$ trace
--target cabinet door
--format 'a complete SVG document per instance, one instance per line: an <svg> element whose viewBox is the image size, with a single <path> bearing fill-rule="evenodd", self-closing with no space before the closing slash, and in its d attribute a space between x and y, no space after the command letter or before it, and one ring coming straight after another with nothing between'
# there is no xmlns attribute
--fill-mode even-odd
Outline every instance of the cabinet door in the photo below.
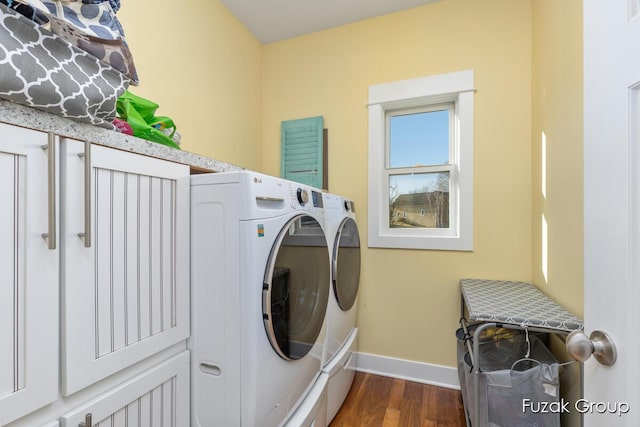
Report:
<svg viewBox="0 0 640 427"><path fill-rule="evenodd" d="M65 415L61 419L62 427L94 427L154 427L158 426L171 427L181 427L188 426L190 418L189 409L189 355L186 351L160 364L105 394Z"/></svg>
<svg viewBox="0 0 640 427"><path fill-rule="evenodd" d="M0 424L4 425L57 399L58 377L58 303L59 283L58 250L54 248L55 230L49 228L49 218L53 219L50 227L56 228L57 210L55 192L56 141L52 140L53 147L49 150L47 134L0 123L0 242ZM49 250L49 239L42 236L49 233L53 236ZM48 164L49 156L53 156L53 164ZM53 181L49 190L49 179Z"/></svg>
<svg viewBox="0 0 640 427"><path fill-rule="evenodd" d="M62 389L64 395L68 395L139 361L188 337L189 331L189 170L187 166L63 138L61 145L62 181L61 195L65 213L62 232L63 322L63 358ZM91 168L85 169L86 160ZM88 145L90 155L85 154Z"/></svg>

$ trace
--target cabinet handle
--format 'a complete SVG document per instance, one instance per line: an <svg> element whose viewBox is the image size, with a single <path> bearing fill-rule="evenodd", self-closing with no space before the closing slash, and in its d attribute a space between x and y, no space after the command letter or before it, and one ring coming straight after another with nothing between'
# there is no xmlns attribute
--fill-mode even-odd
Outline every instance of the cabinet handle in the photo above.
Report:
<svg viewBox="0 0 640 427"><path fill-rule="evenodd" d="M48 250L56 250L56 234L56 165L55 140L55 132L48 132L48 144L41 146L43 150L48 151L48 228L48 232L42 234L42 237L48 241Z"/></svg>
<svg viewBox="0 0 640 427"><path fill-rule="evenodd" d="M200 365L200 369L203 373L215 376L220 376L222 373L222 369L218 364L214 364L205 362L201 362Z"/></svg>
<svg viewBox="0 0 640 427"><path fill-rule="evenodd" d="M91 413L87 413L85 416L85 420L84 421L79 423L78 427L92 427L92 415Z"/></svg>
<svg viewBox="0 0 640 427"><path fill-rule="evenodd" d="M90 248L92 244L91 239L91 165L91 143L85 140L85 152L77 155L84 159L84 233L78 233L78 237L83 238L85 248Z"/></svg>

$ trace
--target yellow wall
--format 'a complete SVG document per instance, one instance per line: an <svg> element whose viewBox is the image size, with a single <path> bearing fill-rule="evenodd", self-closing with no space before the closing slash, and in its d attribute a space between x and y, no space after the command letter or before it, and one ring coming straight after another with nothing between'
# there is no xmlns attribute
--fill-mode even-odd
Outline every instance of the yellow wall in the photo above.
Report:
<svg viewBox="0 0 640 427"><path fill-rule="evenodd" d="M140 86L129 88L132 92L152 100L160 105L157 114L172 117L183 137L182 149L254 169L261 168L261 59L262 45L219 1L199 0L178 3L167 0L136 0L123 2L118 16L124 26L141 82Z"/></svg>
<svg viewBox="0 0 640 427"><path fill-rule="evenodd" d="M418 8L272 44L262 46L219 1L193 1L177 6L167 0L124 2L120 13L143 83L131 91L160 103L159 114L173 116L184 138L183 149L276 175L280 166L280 121L323 114L329 133L329 190L355 199L363 243L362 286L359 303L360 351L454 367L454 335L459 313L458 279L472 277L531 281L579 316L582 312L582 143L581 2L577 0L445 0ZM367 249L367 102L369 85L472 68L475 72L475 251L455 252ZM546 136L546 197L542 196L542 131ZM547 256L543 257L542 214L548 223ZM194 55L187 40L198 50Z"/></svg>
<svg viewBox="0 0 640 427"><path fill-rule="evenodd" d="M430 5L264 46L263 57L263 171L278 175L280 164L280 121L323 114L329 133L329 190L355 199L364 247L358 321L360 328L359 351L449 366L455 366L455 330L459 315L458 279L466 277L530 280L532 254L531 205L531 4L529 0L446 0ZM457 252L367 249L367 102L369 85L466 69L475 70L475 215L474 252Z"/></svg>
<svg viewBox="0 0 640 427"><path fill-rule="evenodd" d="M534 0L533 4L532 139L533 207L533 282L551 297L579 316L583 315L583 92L582 33L582 0Z"/></svg>
<svg viewBox="0 0 640 427"><path fill-rule="evenodd" d="M532 281L548 295L579 316L583 315L583 108L582 15L582 0L534 0L532 4L532 152L533 262ZM581 397L579 364L563 370L560 378L562 398L573 403ZM562 414L562 425L580 426L580 417L576 414ZM556 343L555 353L563 361L568 360L561 343Z"/></svg>

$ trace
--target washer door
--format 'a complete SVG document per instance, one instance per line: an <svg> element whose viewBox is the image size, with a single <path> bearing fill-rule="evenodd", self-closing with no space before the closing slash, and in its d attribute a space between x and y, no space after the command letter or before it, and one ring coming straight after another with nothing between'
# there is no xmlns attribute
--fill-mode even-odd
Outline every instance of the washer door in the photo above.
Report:
<svg viewBox="0 0 640 427"><path fill-rule="evenodd" d="M334 245L332 273L333 273L333 289L338 304L343 311L349 311L353 306L357 297L360 279L360 242L358 230L355 221L351 218L345 218L339 227Z"/></svg>
<svg viewBox="0 0 640 427"><path fill-rule="evenodd" d="M317 341L322 329L328 302L330 275L330 263L326 237L305 235L305 230L310 226L323 230L317 220L309 215L299 215L290 220L281 231L271 251L265 274L263 290L263 316L266 332L273 348L283 359L294 360L304 357L312 348Z"/></svg>

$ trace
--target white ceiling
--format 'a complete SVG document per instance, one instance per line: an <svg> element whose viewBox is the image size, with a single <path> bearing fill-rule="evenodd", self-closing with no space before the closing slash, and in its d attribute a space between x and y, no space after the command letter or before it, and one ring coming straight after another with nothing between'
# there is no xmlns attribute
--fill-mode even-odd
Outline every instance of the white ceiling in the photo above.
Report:
<svg viewBox="0 0 640 427"><path fill-rule="evenodd" d="M440 0L221 0L227 7L262 43L269 43L342 25L365 19L383 15L431 3Z"/></svg>

